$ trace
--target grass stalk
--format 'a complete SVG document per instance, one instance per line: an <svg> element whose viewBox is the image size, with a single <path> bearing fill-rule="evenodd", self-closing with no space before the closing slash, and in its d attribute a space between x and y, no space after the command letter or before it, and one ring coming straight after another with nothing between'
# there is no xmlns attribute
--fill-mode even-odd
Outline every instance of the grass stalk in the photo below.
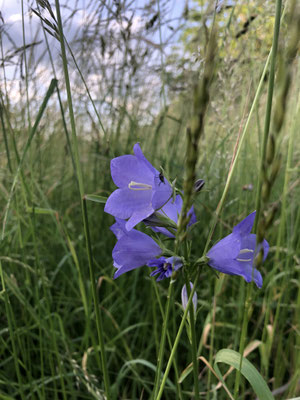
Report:
<svg viewBox="0 0 300 400"><path fill-rule="evenodd" d="M154 389L154 399L156 400L161 379L162 366L163 362L163 358L165 347L165 342L168 329L168 324L169 316L170 312L171 300L173 297L174 285L175 281L171 277L168 290L167 301L165 308L165 310L163 322L163 327L162 329L160 345L158 358Z"/></svg>
<svg viewBox="0 0 300 400"><path fill-rule="evenodd" d="M59 0L55 1L59 35L61 47L61 52L63 63L63 67L67 93L68 102L72 136L72 150L74 153L74 158L79 189L85 239L86 243L90 275L96 319L97 331L101 353L101 357L105 390L107 398L109 400L111 399L109 378L108 374L104 342L103 333L104 331L99 308L99 300L96 292L95 279L95 273L93 263L92 250L88 225L88 218L84 193L83 179L79 156L79 152L76 129L75 119L73 109L72 99L68 67L64 38L60 9Z"/></svg>
<svg viewBox="0 0 300 400"><path fill-rule="evenodd" d="M198 370L197 349L196 331L195 328L195 315L194 306L193 302L191 302L190 307L189 317L191 329L191 340L192 360L193 364L194 386L194 396L195 400L199 400L199 389ZM187 291L187 296L189 297L191 293L190 281L189 280L187 274L185 274L185 283Z"/></svg>

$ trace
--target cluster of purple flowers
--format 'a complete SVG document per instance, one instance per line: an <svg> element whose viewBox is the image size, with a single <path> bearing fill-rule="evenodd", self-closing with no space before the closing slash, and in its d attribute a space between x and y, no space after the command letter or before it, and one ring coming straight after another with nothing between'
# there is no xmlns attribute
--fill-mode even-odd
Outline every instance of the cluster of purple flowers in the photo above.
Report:
<svg viewBox="0 0 300 400"><path fill-rule="evenodd" d="M182 267L184 260L178 256L164 257L162 248L151 237L133 228L142 221L147 225L151 226L152 230L171 238L175 237L177 224L182 206L182 198L180 194L173 196L173 189L168 180L157 170L151 164L144 156L138 143L134 147L134 155L125 155L111 159L111 174L114 182L118 188L111 194L107 200L104 211L114 216L116 220L115 224L110 228L117 238L117 242L112 253L115 268L117 268L114 278L118 277L124 273L142 266L156 267L151 276L158 275L157 281L170 277L172 273ZM255 211L249 215L233 229L232 233L221 240L210 249L206 256L208 265L221 272L232 275L240 275L248 282L254 281L258 287L262 288L262 277L260 273L254 266L254 261L258 252L263 248L264 260L268 253L269 246L266 240L257 247L256 242L256 235L251 233L255 217ZM193 207L189 211L190 219L188 227L197 221Z"/></svg>

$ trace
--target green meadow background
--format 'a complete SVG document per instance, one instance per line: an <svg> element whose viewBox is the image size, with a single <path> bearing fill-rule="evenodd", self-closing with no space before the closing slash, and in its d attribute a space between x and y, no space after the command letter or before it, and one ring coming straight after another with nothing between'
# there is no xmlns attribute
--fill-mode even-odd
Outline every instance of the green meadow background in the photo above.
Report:
<svg viewBox="0 0 300 400"><path fill-rule="evenodd" d="M110 159L125 154L132 154L133 145L139 142L146 157L158 169L163 166L166 176L177 180L176 186L182 187L185 172L186 130L193 108L194 86L202 76L206 49L212 25L218 27L213 79L203 133L200 140L196 176L205 180L205 188L197 195L194 205L198 222L192 233L192 254L202 256L215 211L223 193L233 156L244 132L242 145L211 245L229 233L236 224L254 210L261 156L269 77L269 66L261 85L261 89L248 118L272 44L275 14L275 1L221 2L215 9L215 2L195 1L182 2L162 1L91 1L60 4L66 41L67 63L73 106L74 122L67 98L67 83L61 52L62 39L57 22L56 4L41 1L18 3L20 43L14 41L12 20L5 22L5 9L1 10L1 74L0 199L1 203L0 300L0 399L105 399L104 386L93 294L96 294L103 325L103 334L112 399L150 399L153 387L162 327L162 319L157 293L163 306L167 299L168 280L157 283L149 277L150 268L142 267L113 280L112 250L116 241L109 228L115 220L103 212L103 199L116 189L110 177ZM292 81L284 110L285 122L276 140L276 152L281 158L280 170L273 184L267 207L276 206L277 212L265 236L270 245L270 252L261 269L264 282L261 291L254 286L249 313L245 354L267 383L276 400L300 397L300 286L300 188L299 181L300 151L299 138L300 112L299 89L300 82L299 59L297 55L290 63ZM198 301L196 328L199 355L211 365L220 349L239 350L247 284L241 277L217 274L208 266L202 269L197 289ZM188 367L192 360L188 335L183 331L175 359L179 376L179 385L172 367L162 399L191 399L193 390L193 378ZM227 394L204 362L199 360L200 399L228 399ZM173 343L183 313L180 294L184 281L179 275L170 312L169 333ZM283 55L289 39L290 27L283 16L280 29L278 59ZM252 386L242 376L238 399L257 399ZM233 394L236 374L228 365L219 363L229 389ZM274 103L279 95L280 79L276 63ZM83 214L88 220L90 252L87 245ZM92 253L94 270L90 270L88 255ZM170 353L168 341L165 350L165 364ZM82 209L82 194L87 195ZM284 1L281 9L289 9Z"/></svg>

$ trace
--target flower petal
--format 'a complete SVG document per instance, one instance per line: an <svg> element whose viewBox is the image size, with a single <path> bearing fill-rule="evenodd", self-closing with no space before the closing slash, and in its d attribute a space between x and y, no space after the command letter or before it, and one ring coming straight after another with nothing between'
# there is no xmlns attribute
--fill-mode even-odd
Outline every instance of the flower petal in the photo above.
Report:
<svg viewBox="0 0 300 400"><path fill-rule="evenodd" d="M154 184L152 200L152 205L155 210L159 209L160 208L165 204L166 204L171 197L172 195L172 188L166 178L164 178L164 182L161 181L159 177L159 173L158 172L154 179Z"/></svg>
<svg viewBox="0 0 300 400"><path fill-rule="evenodd" d="M175 200L172 198L166 203L162 209L158 211L161 214L166 216L176 223L177 225L179 215L182 207L183 201L180 195L176 195Z"/></svg>
<svg viewBox="0 0 300 400"><path fill-rule="evenodd" d="M138 160L142 162L154 175L159 174L159 173L146 158L143 153L140 147L139 143L136 143L133 148L134 153Z"/></svg>
<svg viewBox="0 0 300 400"><path fill-rule="evenodd" d="M268 254L269 249L269 245L267 241L264 239L263 243L260 243L257 247L256 240L256 235L254 234L250 234L245 236L244 236L241 241L241 249L251 249L252 251L256 253L252 255L255 257L258 254L262 247L263 247L264 251L263 257L263 261L265 260Z"/></svg>
<svg viewBox="0 0 300 400"><path fill-rule="evenodd" d="M129 231L136 225L140 222L148 217L152 214L154 213L154 209L150 206L149 206L140 210L134 211L129 219L126 224L126 229Z"/></svg>
<svg viewBox="0 0 300 400"><path fill-rule="evenodd" d="M131 230L128 234L122 236L115 246L112 253L113 257L115 263L122 266L129 266L133 269L147 264L148 261L159 255L162 251L155 241L147 235L141 232L135 230Z"/></svg>
<svg viewBox="0 0 300 400"><path fill-rule="evenodd" d="M192 206L188 213L188 216L191 215L191 217L188 224L188 227L196 223L197 221L196 215L194 211L194 206Z"/></svg>
<svg viewBox="0 0 300 400"><path fill-rule="evenodd" d="M217 262L211 258L208 262L209 265L215 269L223 273L231 275L237 275L241 276L248 282L252 282L252 273L253 275L253 280L260 289L262 286L262 277L260 273L256 268L252 269L252 263L240 262L236 260L223 258Z"/></svg>
<svg viewBox="0 0 300 400"><path fill-rule="evenodd" d="M165 261L166 263L170 264L171 268L171 272L176 271L180 268L181 268L183 264L181 258L172 256L172 257L167 258Z"/></svg>
<svg viewBox="0 0 300 400"><path fill-rule="evenodd" d="M114 182L118 187L123 188L127 188L129 183L132 181L148 184L152 186L154 183L154 175L148 167L140 160L136 156L130 155L122 155L124 156L117 157L111 160L110 166L111 170L111 175Z"/></svg>
<svg viewBox="0 0 300 400"><path fill-rule="evenodd" d="M134 191L135 190L125 189L118 189L113 192L109 197L106 202L105 206L104 211L116 217L123 219L128 219L135 211L139 210L148 209L151 201L151 197L152 191L148 190Z"/></svg>
<svg viewBox="0 0 300 400"><path fill-rule="evenodd" d="M242 235L250 234L251 231L254 223L256 212L255 210L237 225L233 228L233 233L237 234Z"/></svg>
<svg viewBox="0 0 300 400"><path fill-rule="evenodd" d="M119 218L116 218L116 222L110 228L111 232L112 231L118 240L119 239L126 233L126 229L125 227L126 221L123 220Z"/></svg>
<svg viewBox="0 0 300 400"><path fill-rule="evenodd" d="M238 235L230 234L229 235L222 239L211 248L207 254L207 255L211 260L215 260L216 264L220 259L220 263L223 259L234 259L238 256L241 246L241 240Z"/></svg>
<svg viewBox="0 0 300 400"><path fill-rule="evenodd" d="M127 265L122 265L122 266L118 268L118 269L115 273L113 278L115 279L122 275L123 274L132 270L140 267L144 265L137 266Z"/></svg>

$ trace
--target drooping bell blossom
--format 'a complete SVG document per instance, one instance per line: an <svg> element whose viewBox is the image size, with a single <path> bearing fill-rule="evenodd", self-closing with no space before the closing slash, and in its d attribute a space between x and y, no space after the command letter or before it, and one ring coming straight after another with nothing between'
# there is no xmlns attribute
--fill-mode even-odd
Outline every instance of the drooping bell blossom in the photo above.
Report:
<svg viewBox="0 0 300 400"><path fill-rule="evenodd" d="M182 305L184 309L185 310L187 306L188 300L188 296L186 286L185 284L182 288L181 295ZM197 304L197 300L198 300L196 291L195 290L192 300L195 314L196 314ZM193 289L193 285L191 281L190 284L191 290Z"/></svg>
<svg viewBox="0 0 300 400"><path fill-rule="evenodd" d="M178 257L170 257L168 258L162 257L159 258L150 260L147 264L150 267L156 267L157 269L153 271L150 275L151 276L159 275L156 281L160 281L166 278L172 277L172 273L182 267L182 260Z"/></svg>
<svg viewBox="0 0 300 400"><path fill-rule="evenodd" d="M172 197L161 209L157 211L144 221L146 224L150 225L155 232L159 232L171 238L176 236L166 228L162 226L153 226L157 218L157 214L167 217L173 221L177 225L178 221L181 211L183 203L182 197L178 194L175 198L175 201ZM189 226L197 222L196 217L193 205L187 214L192 216L189 221L188 226Z"/></svg>
<svg viewBox="0 0 300 400"><path fill-rule="evenodd" d="M215 269L221 272L232 275L240 275L248 282L254 281L257 287L261 288L263 282L261 274L255 267L255 257L263 247L264 256L263 261L266 258L269 250L269 243L265 240L256 247L256 235L250 233L254 223L256 211L247 216L246 218L233 228L233 232L221 240L208 251L207 255L208 259L208 264Z"/></svg>
<svg viewBox="0 0 300 400"><path fill-rule="evenodd" d="M118 188L107 199L104 211L120 219L128 220L125 226L128 232L137 224L144 219L148 217L165 204L172 195L172 187L164 176L152 166L150 162L145 157L142 152L139 144L134 144L134 155L125 155L111 159L111 175L114 182Z"/></svg>
<svg viewBox="0 0 300 400"><path fill-rule="evenodd" d="M114 275L114 279L127 272L145 265L155 257L159 256L162 252L161 248L158 245L152 238L145 234L134 229L127 231L125 225L126 225L126 221L116 218L116 223L110 228L116 236L118 240L112 252L114 263L114 267L118 269Z"/></svg>

